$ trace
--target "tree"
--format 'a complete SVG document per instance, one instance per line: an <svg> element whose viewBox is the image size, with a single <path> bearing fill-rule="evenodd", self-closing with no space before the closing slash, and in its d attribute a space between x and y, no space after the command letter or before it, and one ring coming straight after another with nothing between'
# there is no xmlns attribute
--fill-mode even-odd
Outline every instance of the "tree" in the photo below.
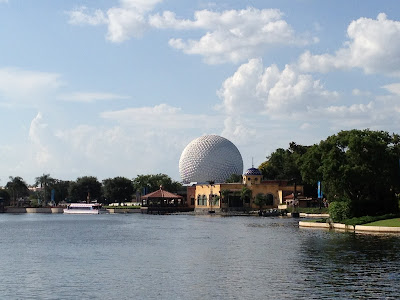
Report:
<svg viewBox="0 0 400 300"><path fill-rule="evenodd" d="M252 190L246 187L242 187L240 194L241 199L247 203L249 203L252 195Z"/></svg>
<svg viewBox="0 0 400 300"><path fill-rule="evenodd" d="M162 186L164 190L175 193L182 189L182 185L178 182L172 180L168 175L164 174L157 174L155 175L151 174L149 175L139 175L133 180L134 190L143 193L141 194L146 194L158 190Z"/></svg>
<svg viewBox="0 0 400 300"><path fill-rule="evenodd" d="M400 175L399 171L400 141L399 136L382 131L358 130L342 131L311 147L301 160L301 173L306 182L316 184L316 180L322 180L324 193L330 202L335 201L349 201L351 214L355 216L372 215L389 213L398 211L398 205L395 194L400 192Z"/></svg>
<svg viewBox="0 0 400 300"><path fill-rule="evenodd" d="M130 201L134 192L134 187L132 181L126 178L122 177L116 177L114 178L110 178L103 180L103 195L108 203L115 202L119 202Z"/></svg>
<svg viewBox="0 0 400 300"><path fill-rule="evenodd" d="M258 206L259 206L259 209L262 210L262 208L265 204L266 206L267 199L266 195L262 194L263 193L258 193L255 198L253 203Z"/></svg>
<svg viewBox="0 0 400 300"><path fill-rule="evenodd" d="M10 196L9 192L5 189L0 189L0 198L4 201L4 205L6 206L10 204Z"/></svg>
<svg viewBox="0 0 400 300"><path fill-rule="evenodd" d="M66 181L55 179L54 182L49 185L49 189L50 191L54 190L54 200L56 205L58 205L58 203L67 199L69 195L69 191L70 181Z"/></svg>
<svg viewBox="0 0 400 300"><path fill-rule="evenodd" d="M71 182L69 188L69 195L72 201L75 202L89 201L96 200L100 200L101 194L101 184L96 177L90 176L86 176L78 178L75 182Z"/></svg>
<svg viewBox="0 0 400 300"><path fill-rule="evenodd" d="M42 174L44 175L35 178L35 186L39 186L40 185L41 190L40 194L42 194L42 206L46 206L50 199L50 194L48 191L48 186L54 183L54 180L51 176L50 178L50 174Z"/></svg>
<svg viewBox="0 0 400 300"><path fill-rule="evenodd" d="M242 182L242 175L236 174L231 174L231 176L224 182L229 183L238 183Z"/></svg>
<svg viewBox="0 0 400 300"><path fill-rule="evenodd" d="M11 196L12 201L12 205L15 206L17 205L17 199L21 197L27 196L29 195L29 191L27 185L24 180L20 177L19 176L15 177L10 176L9 178L10 180L6 185L5 187L10 194Z"/></svg>

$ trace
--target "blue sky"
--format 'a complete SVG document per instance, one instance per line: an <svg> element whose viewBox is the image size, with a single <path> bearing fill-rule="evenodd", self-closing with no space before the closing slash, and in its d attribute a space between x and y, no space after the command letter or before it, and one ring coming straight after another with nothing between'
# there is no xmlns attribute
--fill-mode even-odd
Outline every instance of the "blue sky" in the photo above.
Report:
<svg viewBox="0 0 400 300"><path fill-rule="evenodd" d="M180 181L178 166L180 154L190 141L204 134L218 134L231 140L242 154L245 168L251 167L252 157L256 166L278 147L287 148L291 141L305 145L314 144L341 130L366 128L400 133L400 5L398 1L321 1L317 0L241 1L125 0L115 1L35 1L0 0L0 177L0 186L5 185L9 176L22 176L29 185L43 172L59 179L72 180L85 175L97 176L99 180L117 176L133 178L140 174L165 173Z"/></svg>

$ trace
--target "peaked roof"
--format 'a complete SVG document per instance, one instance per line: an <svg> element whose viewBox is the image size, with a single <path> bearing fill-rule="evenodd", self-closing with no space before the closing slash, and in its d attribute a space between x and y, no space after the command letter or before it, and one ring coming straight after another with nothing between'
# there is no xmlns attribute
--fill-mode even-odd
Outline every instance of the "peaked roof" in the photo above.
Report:
<svg viewBox="0 0 400 300"><path fill-rule="evenodd" d="M145 199L151 198L155 198L170 199L174 199L183 198L183 197L176 194L171 193L160 188L160 189L154 192L147 194L141 197Z"/></svg>

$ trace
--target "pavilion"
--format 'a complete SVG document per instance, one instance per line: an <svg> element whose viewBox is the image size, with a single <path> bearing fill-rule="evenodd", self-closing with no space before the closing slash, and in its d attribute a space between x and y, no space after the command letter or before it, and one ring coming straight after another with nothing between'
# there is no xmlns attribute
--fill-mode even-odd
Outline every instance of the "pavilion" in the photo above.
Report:
<svg viewBox="0 0 400 300"><path fill-rule="evenodd" d="M156 213L160 214L176 212L181 211L188 211L188 207L184 204L184 197L167 191L163 189L160 185L160 189L151 193L145 195L141 197L142 203L141 209L142 209L141 213Z"/></svg>

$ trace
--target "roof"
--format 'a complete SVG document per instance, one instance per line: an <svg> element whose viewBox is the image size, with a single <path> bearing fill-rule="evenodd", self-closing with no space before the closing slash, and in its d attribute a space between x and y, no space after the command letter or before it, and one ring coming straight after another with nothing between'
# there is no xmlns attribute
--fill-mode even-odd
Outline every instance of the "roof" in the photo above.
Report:
<svg viewBox="0 0 400 300"><path fill-rule="evenodd" d="M175 194L171 193L160 188L160 189L154 192L147 194L141 197L144 199L153 198L171 199L174 199L183 198L182 196Z"/></svg>
<svg viewBox="0 0 400 300"><path fill-rule="evenodd" d="M253 168L249 168L244 174L245 175L262 175L261 171L259 169L252 167Z"/></svg>

